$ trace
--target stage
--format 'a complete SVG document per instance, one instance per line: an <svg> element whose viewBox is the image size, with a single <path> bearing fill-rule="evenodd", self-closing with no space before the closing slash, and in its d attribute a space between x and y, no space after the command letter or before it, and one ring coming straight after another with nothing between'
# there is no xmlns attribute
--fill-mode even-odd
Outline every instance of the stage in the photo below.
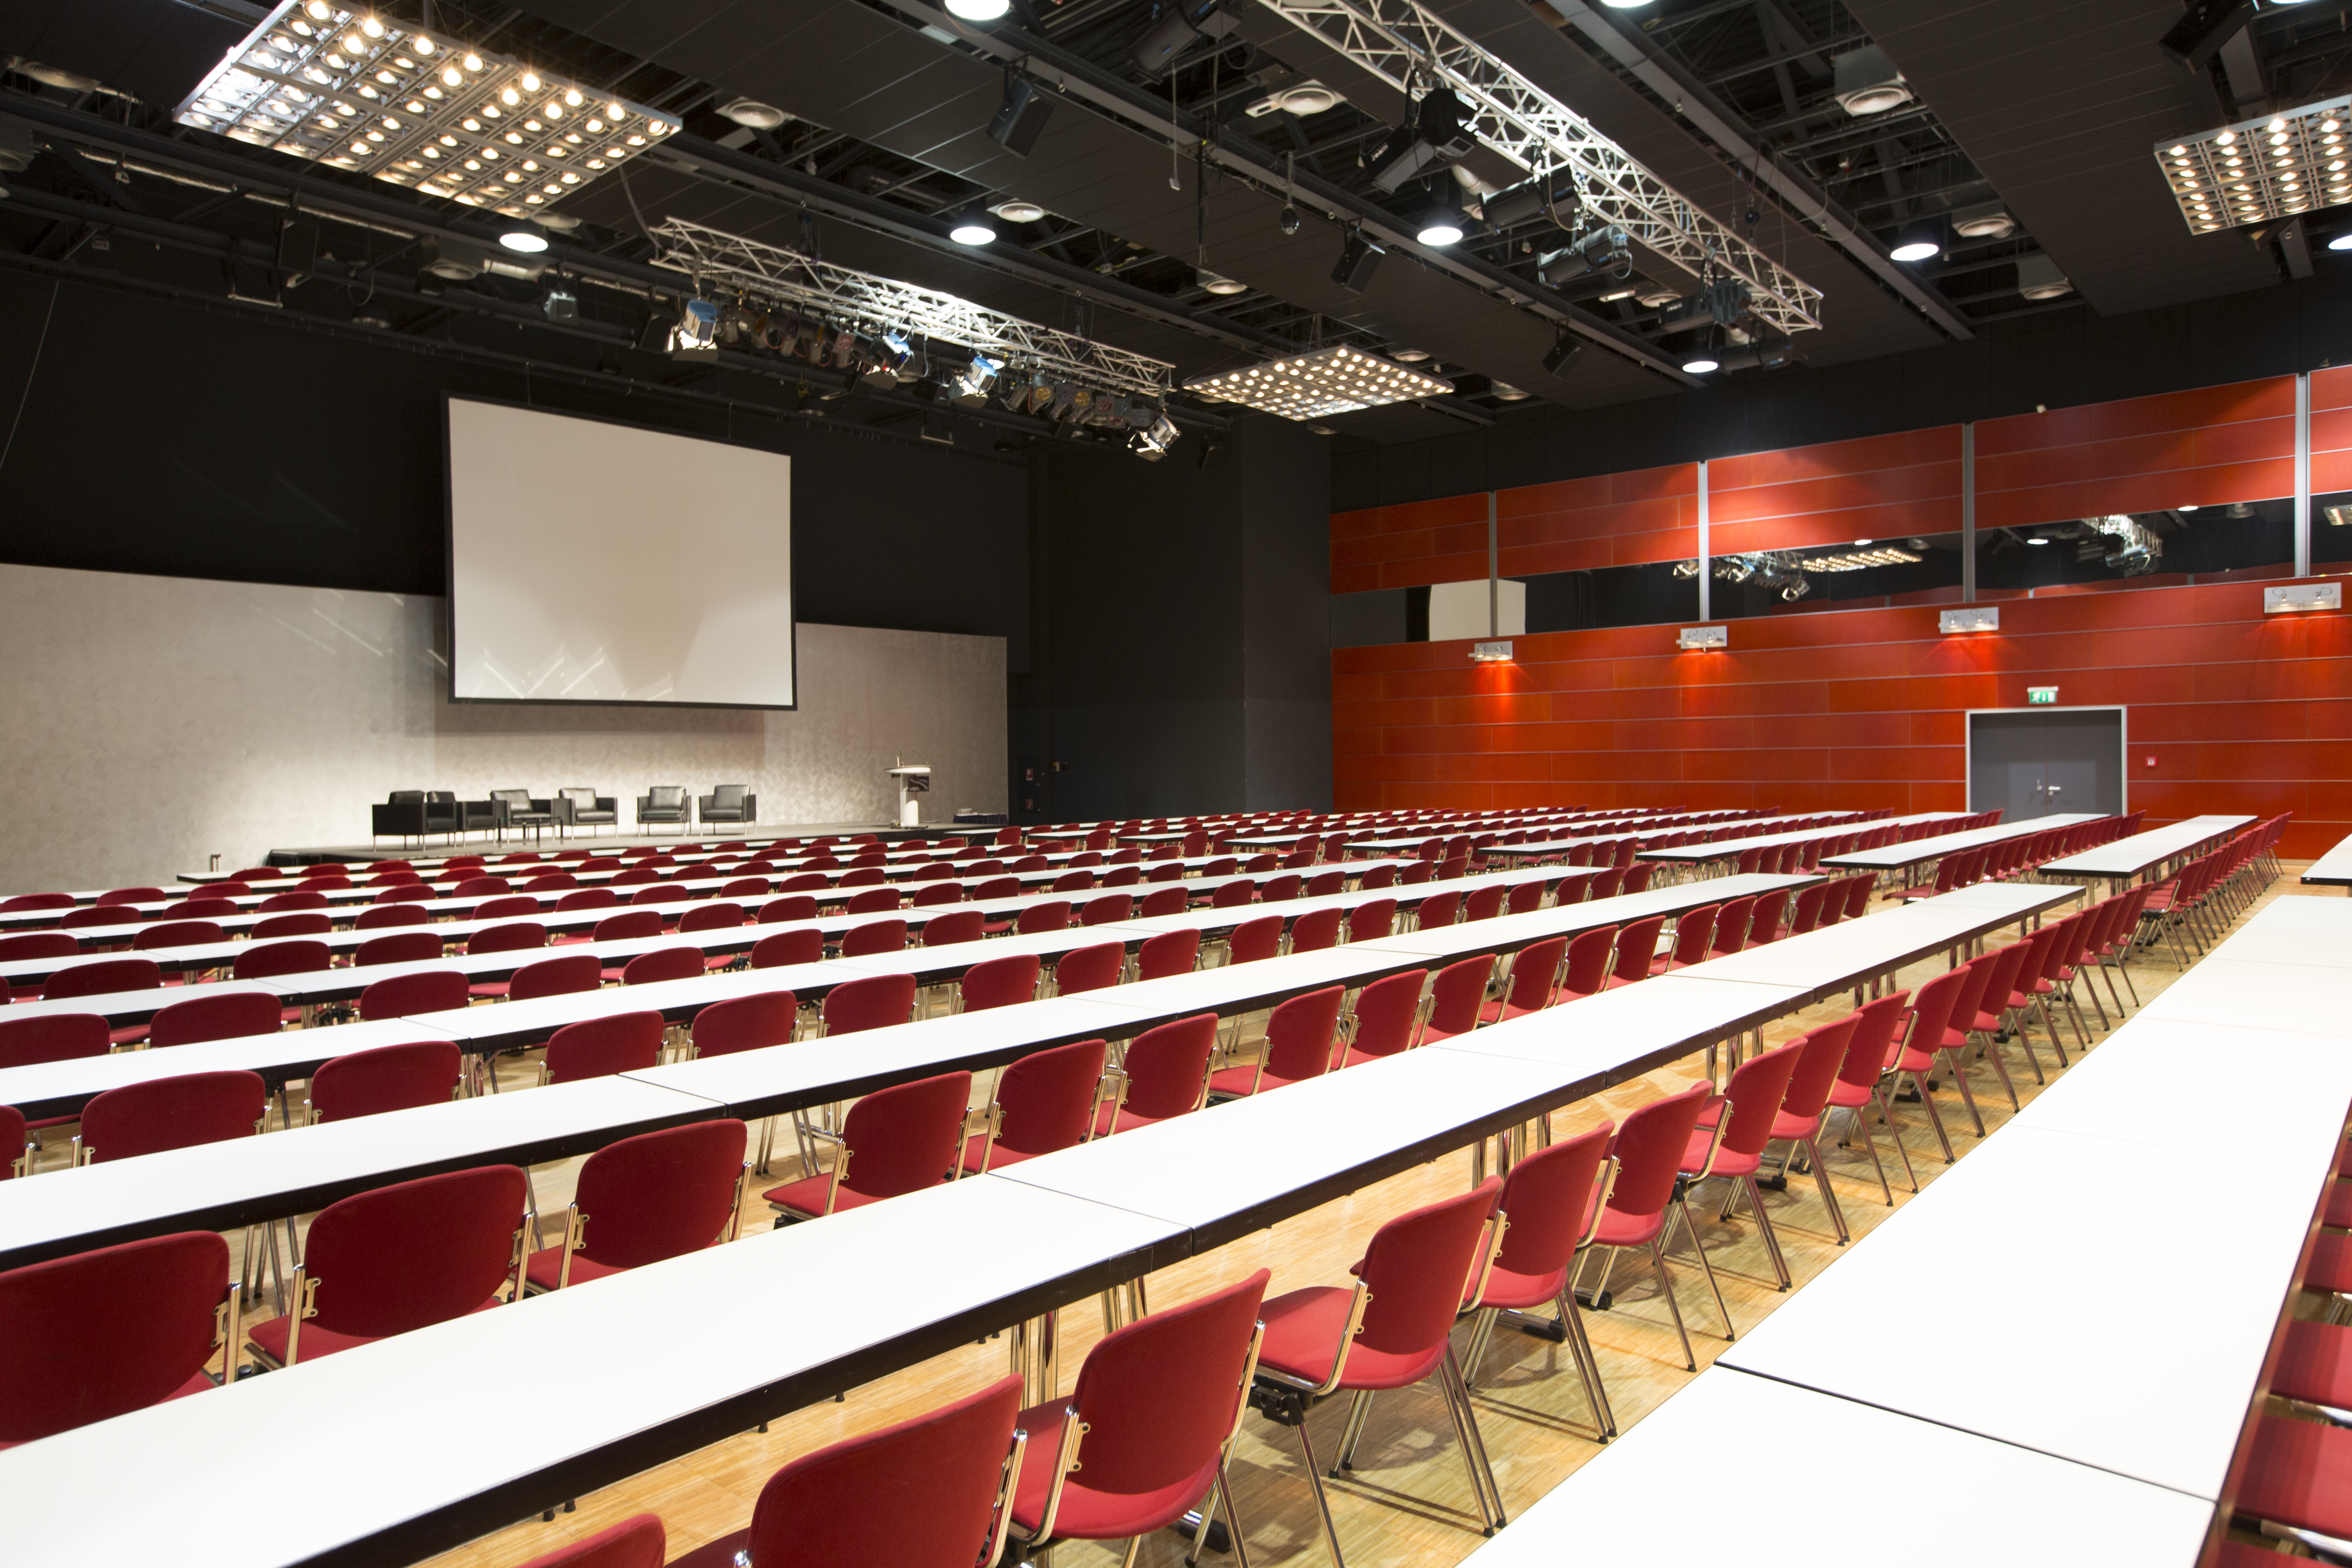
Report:
<svg viewBox="0 0 2352 1568"><path fill-rule="evenodd" d="M657 834L599 833L575 828L560 839L552 828L537 837L529 829L509 829L503 840L484 831L457 837L436 834L425 842L403 844L389 837L372 845L356 844L270 849L261 865L300 866L326 861L357 863L390 858L443 858L454 854L589 848L606 853L641 847L673 847L684 843L714 844L739 841L754 846L780 839L870 834L884 842L958 836L981 842L994 837L998 825L926 824L911 828L884 822L781 824L764 823L698 825L693 829ZM192 880L223 872L201 872L182 879Z"/></svg>

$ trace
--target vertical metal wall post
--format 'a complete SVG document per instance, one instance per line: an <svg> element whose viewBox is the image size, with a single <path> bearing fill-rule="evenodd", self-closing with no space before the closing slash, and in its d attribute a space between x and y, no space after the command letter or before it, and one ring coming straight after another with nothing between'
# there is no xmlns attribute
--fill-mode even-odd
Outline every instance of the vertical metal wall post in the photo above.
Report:
<svg viewBox="0 0 2352 1568"><path fill-rule="evenodd" d="M1708 463L1701 459L1697 464L1697 556L1698 620L1703 623L1711 617Z"/></svg>
<svg viewBox="0 0 2352 1568"><path fill-rule="evenodd" d="M1489 638L1499 637L1498 530L1496 492L1491 489L1487 493L1487 547L1489 575Z"/></svg>
<svg viewBox="0 0 2352 1568"><path fill-rule="evenodd" d="M1961 449L1962 603L1974 604L1977 597L1977 528L1976 445L1973 421L1961 424Z"/></svg>
<svg viewBox="0 0 2352 1568"><path fill-rule="evenodd" d="M2295 488L2294 522L2294 575L2299 578L2312 575L2311 458L2311 394L2309 374L2298 373L2295 378L2294 443L2294 482Z"/></svg>

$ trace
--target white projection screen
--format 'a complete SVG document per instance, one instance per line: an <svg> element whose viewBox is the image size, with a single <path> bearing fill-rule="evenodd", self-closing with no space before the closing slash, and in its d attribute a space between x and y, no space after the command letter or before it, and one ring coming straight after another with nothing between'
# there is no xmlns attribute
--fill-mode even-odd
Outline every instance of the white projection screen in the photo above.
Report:
<svg viewBox="0 0 2352 1568"><path fill-rule="evenodd" d="M790 458L649 429L453 396L446 400L448 546L453 700L793 708L795 704Z"/></svg>

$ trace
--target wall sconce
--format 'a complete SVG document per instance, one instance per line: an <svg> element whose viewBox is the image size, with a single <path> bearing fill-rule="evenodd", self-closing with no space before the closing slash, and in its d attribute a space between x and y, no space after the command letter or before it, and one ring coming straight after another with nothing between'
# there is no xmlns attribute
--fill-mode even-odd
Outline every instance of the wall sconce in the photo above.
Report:
<svg viewBox="0 0 2352 1568"><path fill-rule="evenodd" d="M2268 587L2264 589L2263 607L2266 614L2341 609L2342 601L2341 583L2331 582Z"/></svg>
<svg viewBox="0 0 2352 1568"><path fill-rule="evenodd" d="M1939 628L1944 635L1981 631L1998 631L2000 625L1999 610L1992 607L1972 607L1961 609L1940 611Z"/></svg>
<svg viewBox="0 0 2352 1568"><path fill-rule="evenodd" d="M1685 650L1726 649L1728 644L1727 626L1718 625L1685 627L1678 632L1677 647Z"/></svg>
<svg viewBox="0 0 2352 1568"><path fill-rule="evenodd" d="M1513 645L1509 640L1482 641L1475 643L1469 656L1474 662L1496 663L1511 661L1513 658Z"/></svg>

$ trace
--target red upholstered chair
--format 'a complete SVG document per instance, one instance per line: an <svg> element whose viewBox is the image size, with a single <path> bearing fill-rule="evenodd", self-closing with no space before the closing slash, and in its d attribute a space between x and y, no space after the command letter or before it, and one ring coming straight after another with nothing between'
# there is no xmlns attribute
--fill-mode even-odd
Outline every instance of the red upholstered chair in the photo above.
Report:
<svg viewBox="0 0 2352 1568"><path fill-rule="evenodd" d="M1358 883L1360 890L1373 890L1395 886L1397 881L1397 868L1392 864L1381 864L1369 868L1362 873Z"/></svg>
<svg viewBox="0 0 2352 1568"><path fill-rule="evenodd" d="M1416 971L1388 976L1360 990L1346 1021L1347 1046L1339 1065L1348 1067L1403 1051L1418 1043L1417 1035L1423 1017L1423 994L1426 973Z"/></svg>
<svg viewBox="0 0 2352 1568"><path fill-rule="evenodd" d="M758 875L738 877L724 882L718 891L718 897L722 900L740 900L762 898L771 890L768 877Z"/></svg>
<svg viewBox="0 0 2352 1568"><path fill-rule="evenodd" d="M704 972L704 956L698 949L681 946L661 949L635 956L622 965L616 976L605 972L605 978L617 978L625 986L699 977Z"/></svg>
<svg viewBox="0 0 2352 1568"><path fill-rule="evenodd" d="M577 878L569 872L554 871L539 874L530 878L521 884L520 891L527 893L567 890L578 887Z"/></svg>
<svg viewBox="0 0 2352 1568"><path fill-rule="evenodd" d="M468 986L470 996L525 1001L545 996L582 993L597 989L604 977L600 963L593 953L574 952L523 963L506 981L475 982Z"/></svg>
<svg viewBox="0 0 2352 1568"><path fill-rule="evenodd" d="M1310 898L1332 897L1345 893L1346 888L1347 871L1336 868L1313 875L1306 879L1301 895Z"/></svg>
<svg viewBox="0 0 2352 1568"><path fill-rule="evenodd" d="M1748 944L1748 929L1753 921L1757 900L1752 896L1727 900L1719 905L1708 950L1708 957L1727 956L1740 951Z"/></svg>
<svg viewBox="0 0 2352 1568"><path fill-rule="evenodd" d="M1339 1016L1346 987L1334 985L1286 1000L1273 1008L1267 1022L1264 1048L1256 1063L1227 1068L1211 1076L1211 1096L1243 1098L1321 1075L1332 1068Z"/></svg>
<svg viewBox="0 0 2352 1568"><path fill-rule="evenodd" d="M751 951L751 964L755 970L815 963L824 960L824 932L815 926L803 926L772 933L760 939Z"/></svg>
<svg viewBox="0 0 2352 1568"><path fill-rule="evenodd" d="M1345 911L1336 906L1309 911L1297 917L1291 923L1285 947L1286 952L1297 953L1328 950L1338 944Z"/></svg>
<svg viewBox="0 0 2352 1568"><path fill-rule="evenodd" d="M1216 1041L1218 1019L1213 1012L1173 1021L1147 1031L1128 1044L1121 1068L1113 1076L1118 1100L1103 1107L1096 1121L1096 1134L1122 1131L1197 1110L1205 1103L1209 1069Z"/></svg>
<svg viewBox="0 0 2352 1568"><path fill-rule="evenodd" d="M1604 1441L1617 1430L1570 1279L1595 1237L1616 1176L1616 1161L1607 1152L1615 1127L1605 1122L1585 1133L1532 1152L1513 1168L1497 1204L1507 1221L1502 1245L1474 1308L1480 1316L1465 1360L1465 1385L1474 1384L1497 1321L1503 1313L1524 1314L1547 1306L1553 1308Z"/></svg>
<svg viewBox="0 0 2352 1568"><path fill-rule="evenodd" d="M630 896L629 902L632 907L666 905L681 901L685 896L678 889L666 886L654 885L640 887Z"/></svg>
<svg viewBox="0 0 2352 1568"><path fill-rule="evenodd" d="M1605 1205L1592 1245L1612 1249L1593 1296L1605 1292L1618 1249L1640 1247L1649 1251L1685 1352L1687 1370L1697 1370L1663 1246L1675 1214L1682 1213L1703 1268L1709 1268L1685 1210L1675 1204L1681 1165L1700 1110L1712 1096L1712 1084L1702 1080L1678 1094L1653 1102L1627 1116L1610 1150L1620 1164L1615 1185Z"/></svg>
<svg viewBox="0 0 2352 1568"><path fill-rule="evenodd" d="M1619 927L1605 926L1578 933L1570 942L1553 1001L1565 1001L1597 994L1606 988L1618 947Z"/></svg>
<svg viewBox="0 0 2352 1568"><path fill-rule="evenodd" d="M1095 879L1091 870L1081 868L1065 870L1050 885L1048 890L1056 893L1071 892L1089 889L1095 886Z"/></svg>
<svg viewBox="0 0 2352 1568"><path fill-rule="evenodd" d="M1613 966L1604 988L1614 989L1648 978L1658 955L1658 938L1664 925L1664 916L1654 916L1627 923L1618 931Z"/></svg>
<svg viewBox="0 0 2352 1568"><path fill-rule="evenodd" d="M1550 1006L1570 939L1564 935L1532 942L1514 955L1507 994L1483 1005L1480 1021L1493 1025Z"/></svg>
<svg viewBox="0 0 2352 1568"><path fill-rule="evenodd" d="M1465 1301L1479 1299L1493 1255L1493 1215L1502 1183L1491 1178L1468 1192L1399 1216L1381 1226L1368 1246L1352 1287L1321 1286L1289 1292L1264 1303L1264 1339L1255 1379L1262 1388L1308 1406L1336 1393L1357 1394L1333 1470L1348 1468L1373 1394L1434 1378L1454 1421L1479 1512L1489 1531L1503 1522L1499 1498L1452 1347L1450 1332ZM1321 1470L1303 1420L1295 1427L1335 1563L1340 1552L1323 1495Z"/></svg>
<svg viewBox="0 0 2352 1568"><path fill-rule="evenodd" d="M1412 916L1413 929L1422 930L1438 929L1454 923L1461 898L1454 891L1428 896L1407 908Z"/></svg>
<svg viewBox="0 0 2352 1568"><path fill-rule="evenodd" d="M1587 901L1598 900L1615 897L1620 892L1623 873L1622 868L1610 866L1592 874L1588 884Z"/></svg>
<svg viewBox="0 0 2352 1568"><path fill-rule="evenodd" d="M1209 906L1213 909L1225 909L1237 908L1255 902L1256 884L1253 879L1240 879L1223 882L1213 889L1209 900Z"/></svg>
<svg viewBox="0 0 2352 1568"><path fill-rule="evenodd" d="M161 1047L277 1033L282 1023L280 1004L273 994L252 992L224 992L199 986L194 993L159 1010L149 1024L149 1046Z"/></svg>
<svg viewBox="0 0 2352 1568"><path fill-rule="evenodd" d="M1474 889L1463 900L1461 919L1464 922L1495 918L1501 914L1511 889L1500 883Z"/></svg>
<svg viewBox="0 0 2352 1568"><path fill-rule="evenodd" d="M1618 892L1622 896L1636 894L1646 891L1655 869L1654 863L1643 862L1622 868Z"/></svg>
<svg viewBox="0 0 2352 1568"><path fill-rule="evenodd" d="M354 1195L327 1207L310 1226L290 1299L308 1309L254 1326L247 1337L265 1367L282 1368L496 1306L502 1287L519 1291L528 1226L523 1215L529 1190L523 1171L512 1166L487 1166L430 1176Z"/></svg>
<svg viewBox="0 0 2352 1568"><path fill-rule="evenodd" d="M0 912L32 911L71 909L77 905L74 896L68 892L54 891L13 896L0 900Z"/></svg>
<svg viewBox="0 0 2352 1568"><path fill-rule="evenodd" d="M508 893L511 890L509 883L501 877L485 875L467 878L459 881L451 889L449 896L461 899L484 898ZM624 872L614 877L615 885L633 873Z"/></svg>
<svg viewBox="0 0 2352 1568"><path fill-rule="evenodd" d="M444 957L443 945L438 934L429 930L407 930L373 938L362 943L353 953L353 967L364 968L394 963L435 961Z"/></svg>
<svg viewBox="0 0 2352 1568"><path fill-rule="evenodd" d="M734 928L749 923L749 915L742 905L730 901L711 901L687 911L679 918L676 929L680 933Z"/></svg>
<svg viewBox="0 0 2352 1568"><path fill-rule="evenodd" d="M1009 1513L1003 1504L1013 1492L1023 1468L1024 1436L1015 1429L1022 1379L1009 1375L990 1387L927 1415L830 1446L784 1466L762 1489L749 1528L673 1560L669 1568L733 1568L740 1563L887 1565L891 1568L996 1568Z"/></svg>
<svg viewBox="0 0 2352 1568"><path fill-rule="evenodd" d="M459 1047L447 1041L420 1041L370 1048L329 1059L312 1074L307 1099L309 1122L315 1124L448 1102L453 1097L462 1069Z"/></svg>
<svg viewBox="0 0 2352 1568"><path fill-rule="evenodd" d="M1097 1038L1034 1052L1008 1065L999 1078L984 1129L966 1138L961 1166L966 1173L982 1173L1077 1144L1089 1135L1108 1087L1105 1079L1106 1042Z"/></svg>
<svg viewBox="0 0 2352 1568"><path fill-rule="evenodd" d="M945 1183L959 1164L971 1079L970 1072L957 1071L877 1090L852 1104L838 1136L803 1121L799 1125L804 1151L816 1142L835 1143L837 1152L831 1169L767 1191L763 1195L779 1213L779 1225L815 1218Z"/></svg>
<svg viewBox="0 0 2352 1568"><path fill-rule="evenodd" d="M257 913L266 915L289 911L320 910L328 908L329 900L323 892L304 889L299 889L271 895L257 905Z"/></svg>
<svg viewBox="0 0 2352 1568"><path fill-rule="evenodd" d="M1034 998L1042 965L1036 954L1013 954L974 963L965 972L958 985L957 1012L978 1011L1030 1001Z"/></svg>
<svg viewBox="0 0 2352 1568"><path fill-rule="evenodd" d="M2242 1477L2232 1502L2234 1512L2247 1519L2341 1540L2352 1535L2352 1434L2325 1423L2258 1414L2247 1438ZM2291 1328L2312 1329L2324 1325L2294 1323ZM2325 1560L2341 1561L2331 1552ZM2305 1345L2315 1342L2306 1333Z"/></svg>
<svg viewBox="0 0 2352 1568"><path fill-rule="evenodd" d="M1347 914L1348 939L1350 942L1375 940L1389 935L1393 931L1399 904L1394 899L1381 898L1368 900L1350 909Z"/></svg>
<svg viewBox="0 0 2352 1568"><path fill-rule="evenodd" d="M1286 901L1297 898L1304 884L1304 877L1294 873L1286 873L1268 878L1257 889L1257 901L1269 903Z"/></svg>
<svg viewBox="0 0 2352 1568"><path fill-rule="evenodd" d="M47 1014L12 1018L0 1010L0 1068L103 1056L112 1047L106 1018L93 1014ZM29 1163L20 1172L15 1170L18 1161L28 1158L26 1133L73 1122L79 1118L72 1114L27 1121L11 1109L12 1127L0 1131L0 1171L30 1174Z"/></svg>
<svg viewBox="0 0 2352 1568"><path fill-rule="evenodd" d="M548 1042L540 1069L541 1085L563 1084L648 1068L657 1064L666 1021L658 1011L648 1010L594 1017L557 1029Z"/></svg>
<svg viewBox="0 0 2352 1568"><path fill-rule="evenodd" d="M1438 971L1432 983L1419 1044L1427 1044L1469 1033L1477 1026L1496 962L1495 955L1487 954L1459 961Z"/></svg>
<svg viewBox="0 0 2352 1568"><path fill-rule="evenodd" d="M770 924L815 921L818 917L818 907L814 898L804 894L784 896L771 900L760 908L756 923Z"/></svg>
<svg viewBox="0 0 2352 1568"><path fill-rule="evenodd" d="M1139 982L1193 972L1198 964L1202 933L1198 929L1185 928L1163 932L1146 939L1138 948L1136 977Z"/></svg>
<svg viewBox="0 0 2352 1568"><path fill-rule="evenodd" d="M184 919L161 921L142 928L130 944L131 951L138 952L207 943L221 943L229 940L226 931L215 920Z"/></svg>
<svg viewBox="0 0 2352 1568"><path fill-rule="evenodd" d="M925 921L920 930L920 945L927 948L949 946L982 941L984 934L984 915L977 909L960 908L944 914L937 915Z"/></svg>
<svg viewBox="0 0 2352 1568"><path fill-rule="evenodd" d="M845 958L902 952L907 948L908 922L903 920L890 919L870 921L849 929L842 938L838 948L839 955Z"/></svg>
<svg viewBox="0 0 2352 1568"><path fill-rule="evenodd" d="M839 889L854 889L879 888L887 880L887 874L878 864L854 867L843 872L835 885ZM885 889L891 892L894 901L890 907L896 907L897 889Z"/></svg>
<svg viewBox="0 0 2352 1568"><path fill-rule="evenodd" d="M1189 893L1181 884L1158 887L1144 896L1138 906L1138 914L1144 918L1153 918L1184 913L1189 905Z"/></svg>
<svg viewBox="0 0 2352 1568"><path fill-rule="evenodd" d="M161 970L153 960L145 958L94 959L64 966L52 973L41 986L40 1000L58 1000L163 988ZM144 1037L148 1026L142 1023L110 1030L114 1044L128 1044Z"/></svg>
<svg viewBox="0 0 2352 1568"><path fill-rule="evenodd" d="M84 1104L71 1157L75 1166L116 1161L259 1133L267 1107L267 1087L258 1075L248 1071L223 1070L137 1081L100 1092Z"/></svg>
<svg viewBox="0 0 2352 1568"><path fill-rule="evenodd" d="M154 901L161 901L165 897L164 890L159 887L139 886L112 889L100 894L92 900L95 905L116 905Z"/></svg>
<svg viewBox="0 0 2352 1568"><path fill-rule="evenodd" d="M823 871L804 870L786 877L776 884L775 890L780 893L812 892L830 887L830 879Z"/></svg>
<svg viewBox="0 0 2352 1568"><path fill-rule="evenodd" d="M270 915L257 921L247 934L253 942L267 942L282 939L317 937L328 934L333 928L332 919L326 912L309 910Z"/></svg>
<svg viewBox="0 0 2352 1568"><path fill-rule="evenodd" d="M845 914L853 915L879 914L897 910L902 907L903 898L899 889L890 887L866 888L850 896L845 907Z"/></svg>
<svg viewBox="0 0 2352 1568"><path fill-rule="evenodd" d="M695 1016L691 1024L689 1055L695 1058L723 1055L787 1043L793 1038L797 1024L797 999L792 991L781 990L729 999L706 1005Z"/></svg>
<svg viewBox="0 0 2352 1568"><path fill-rule="evenodd" d="M534 1293L562 1289L733 1240L739 1230L748 1130L741 1121L722 1118L623 1139L591 1154L580 1170L576 1194L567 1212L562 1245L534 1253L527 1266L526 1290Z"/></svg>
<svg viewBox="0 0 2352 1568"><path fill-rule="evenodd" d="M1710 1175L1734 1184L1721 1208L1727 1219L1743 1186L1782 1290L1793 1283L1756 1179L1805 1045L1801 1039L1762 1052L1733 1070L1723 1096L1709 1102L1690 1136L1680 1171L1684 1183L1683 1203L1688 1221L1689 1191ZM1713 1288L1713 1275L1701 1250L1702 1265Z"/></svg>
<svg viewBox="0 0 2352 1568"><path fill-rule="evenodd" d="M545 947L548 943L548 931L544 925L534 921L518 921L488 927L476 931L467 939L465 951L468 956L488 954ZM604 921L596 928L601 931Z"/></svg>
<svg viewBox="0 0 2352 1568"><path fill-rule="evenodd" d="M1749 929L1745 937L1745 947L1752 948L1778 939L1783 934L1782 921L1790 900L1786 889L1756 895L1750 917Z"/></svg>
<svg viewBox="0 0 2352 1568"><path fill-rule="evenodd" d="M450 1010L466 1006L470 995L468 977L459 970L422 972L373 982L364 988L359 1001L359 1016L362 1021Z"/></svg>
<svg viewBox="0 0 2352 1568"><path fill-rule="evenodd" d="M1854 1027L1847 1041L1843 1065L1828 1093L1828 1110L1843 1109L1853 1112L1853 1129L1860 1134L1878 1176L1887 1205L1892 1206L1891 1188L1867 1121L1867 1111L1874 1106L1902 1160L1913 1192L1918 1191L1917 1179L1892 1120L1885 1092L1885 1079L1902 1043L1902 1032L1907 1017L1911 993L1896 992L1872 1001L1853 1014Z"/></svg>
<svg viewBox="0 0 2352 1568"><path fill-rule="evenodd" d="M416 927L432 923L432 914L413 901L382 902L362 909L352 922L353 931Z"/></svg>
<svg viewBox="0 0 2352 1568"><path fill-rule="evenodd" d="M1912 1075L1948 1164L1955 1159L1936 1100L1928 1089L1928 1077L1941 1056L1959 1089L1979 1138L1985 1131L1967 1074L1966 1057L1978 999L1991 973L1989 964L1993 955L1988 955L1931 978L1912 994L1912 1016L1903 1037L1903 1047L1891 1069L1897 1075Z"/></svg>
<svg viewBox="0 0 2352 1568"><path fill-rule="evenodd" d="M1033 1445L1012 1510L1013 1533L1032 1557L1055 1541L1138 1540L1177 1522L1198 1503L1213 1517L1212 1493L1223 1498L1234 1539L1243 1532L1225 1470L1258 1359L1260 1310L1270 1271L1262 1268L1234 1284L1123 1326L1096 1343L1085 1361L1072 1394L1023 1412L1019 1421Z"/></svg>
<svg viewBox="0 0 2352 1568"><path fill-rule="evenodd" d="M209 1232L185 1232L143 1239L0 1272L0 1450L215 1387L205 1366L237 1328L237 1309L229 1277L229 1248L224 1237Z"/></svg>
<svg viewBox="0 0 2352 1568"><path fill-rule="evenodd" d="M1276 913L1244 921L1234 926L1224 940L1226 952L1225 963L1229 964L1261 961L1277 956L1280 952L1285 923L1282 916Z"/></svg>
<svg viewBox="0 0 2352 1568"><path fill-rule="evenodd" d="M1066 995L1118 984L1125 966L1125 945L1117 940L1069 950L1060 957L1054 968L1055 995Z"/></svg>
<svg viewBox="0 0 2352 1568"><path fill-rule="evenodd" d="M1088 900L1078 909L1080 925L1089 927L1117 923L1131 918L1134 901L1132 896L1125 893L1112 893Z"/></svg>
<svg viewBox="0 0 2352 1568"><path fill-rule="evenodd" d="M62 931L37 931L0 936L0 963L75 957L81 952L77 939ZM13 984L0 983L0 1006L9 999L20 1000L37 995L41 989L40 982Z"/></svg>
<svg viewBox="0 0 2352 1568"><path fill-rule="evenodd" d="M958 904L963 901L963 889L960 883L952 881L934 881L919 887L908 900L910 907L924 908L934 908Z"/></svg>
<svg viewBox="0 0 2352 1568"><path fill-rule="evenodd" d="M663 1568L667 1540L657 1514L641 1513L586 1538L530 1559L516 1568Z"/></svg>
<svg viewBox="0 0 2352 1568"><path fill-rule="evenodd" d="M918 984L912 974L884 974L861 977L842 983L827 993L820 1008L820 1037L908 1023Z"/></svg>
<svg viewBox="0 0 2352 1568"><path fill-rule="evenodd" d="M1706 960L1718 907L1704 906L1677 917L1671 951L1653 958L1650 968L1651 974L1659 974Z"/></svg>
<svg viewBox="0 0 2352 1568"><path fill-rule="evenodd" d="M1851 1235L1823 1163L1819 1138L1850 1044L1863 1016L1860 1010L1809 1031L1794 1044L1801 1048L1769 1135L1771 1142L1789 1143L1778 1173L1785 1184L1798 1144L1804 1147L1818 1187L1842 1247Z"/></svg>

